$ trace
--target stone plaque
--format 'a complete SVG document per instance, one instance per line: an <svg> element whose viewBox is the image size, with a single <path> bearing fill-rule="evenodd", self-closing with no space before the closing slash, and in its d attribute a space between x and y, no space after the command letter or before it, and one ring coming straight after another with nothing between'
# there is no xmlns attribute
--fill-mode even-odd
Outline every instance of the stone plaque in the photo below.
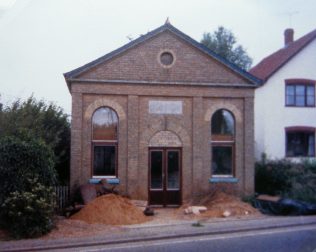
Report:
<svg viewBox="0 0 316 252"><path fill-rule="evenodd" d="M155 101L151 100L150 102L149 100L149 113L152 114L182 114L182 101Z"/></svg>

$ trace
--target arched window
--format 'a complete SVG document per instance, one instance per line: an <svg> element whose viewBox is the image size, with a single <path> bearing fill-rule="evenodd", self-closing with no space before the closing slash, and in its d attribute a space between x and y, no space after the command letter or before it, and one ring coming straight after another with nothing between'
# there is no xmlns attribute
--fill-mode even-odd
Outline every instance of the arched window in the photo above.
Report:
<svg viewBox="0 0 316 252"><path fill-rule="evenodd" d="M222 109L216 111L212 117L211 125L212 129L211 131L212 133L212 139L217 138L215 137L224 138L230 138L235 135L234 134L235 129L234 128L234 118L231 112L228 111L223 109Z"/></svg>
<svg viewBox="0 0 316 252"><path fill-rule="evenodd" d="M212 172L212 176L234 176L234 156L235 134L235 120L233 114L229 111L224 109L220 109L215 112L212 117L211 124L211 138L212 160L212 165L211 170Z"/></svg>
<svg viewBox="0 0 316 252"><path fill-rule="evenodd" d="M115 177L117 174L117 160L118 126L118 117L115 111L108 107L101 107L95 111L92 117L92 144L93 156L93 177Z"/></svg>

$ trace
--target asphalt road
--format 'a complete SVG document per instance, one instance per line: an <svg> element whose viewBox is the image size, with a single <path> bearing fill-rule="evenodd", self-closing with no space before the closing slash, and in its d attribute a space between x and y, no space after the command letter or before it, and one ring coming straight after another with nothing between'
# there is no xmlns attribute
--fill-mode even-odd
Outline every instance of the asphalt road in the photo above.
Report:
<svg viewBox="0 0 316 252"><path fill-rule="evenodd" d="M126 252L156 252L154 251L165 252L169 251L176 252L184 252L188 251L197 252L211 251L230 252L276 252L280 251L289 252L316 252L316 226L314 225L307 226L273 229L260 231L242 232L218 235L212 235L189 237L181 239L168 239L145 242L130 243L114 245L87 247L81 249L76 247L74 251L84 251L97 252L101 251ZM72 250L63 250L67 252Z"/></svg>

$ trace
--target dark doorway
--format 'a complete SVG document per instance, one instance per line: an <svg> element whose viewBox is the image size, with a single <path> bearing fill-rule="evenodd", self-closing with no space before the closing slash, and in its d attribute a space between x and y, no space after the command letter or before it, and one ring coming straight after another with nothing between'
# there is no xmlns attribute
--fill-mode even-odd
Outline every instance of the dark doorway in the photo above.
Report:
<svg viewBox="0 0 316 252"><path fill-rule="evenodd" d="M181 205L181 148L150 148L149 151L149 205L165 206L177 206Z"/></svg>

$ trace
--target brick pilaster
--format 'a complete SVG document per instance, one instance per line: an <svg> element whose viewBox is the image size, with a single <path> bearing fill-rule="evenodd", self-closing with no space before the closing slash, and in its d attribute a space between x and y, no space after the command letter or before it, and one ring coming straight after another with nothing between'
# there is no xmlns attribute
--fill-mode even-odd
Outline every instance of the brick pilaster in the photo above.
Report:
<svg viewBox="0 0 316 252"><path fill-rule="evenodd" d="M132 95L128 95L128 112L127 116L128 130L128 142L127 147L128 151L127 164L127 192L130 196L134 196L137 194L138 186L137 186L140 181L138 179L138 153L139 145L138 147L139 141L139 125L138 121L139 113L138 96Z"/></svg>
<svg viewBox="0 0 316 252"><path fill-rule="evenodd" d="M254 101L252 97L250 98L245 98L244 101L244 143L245 141L244 148L244 192L245 194L249 194L254 192Z"/></svg>
<svg viewBox="0 0 316 252"><path fill-rule="evenodd" d="M82 115L82 93L72 93L72 102L71 133L71 164L70 188L72 189L71 194L73 194L75 189L79 186L82 178L82 158L81 160L82 154L82 124L83 120Z"/></svg>

